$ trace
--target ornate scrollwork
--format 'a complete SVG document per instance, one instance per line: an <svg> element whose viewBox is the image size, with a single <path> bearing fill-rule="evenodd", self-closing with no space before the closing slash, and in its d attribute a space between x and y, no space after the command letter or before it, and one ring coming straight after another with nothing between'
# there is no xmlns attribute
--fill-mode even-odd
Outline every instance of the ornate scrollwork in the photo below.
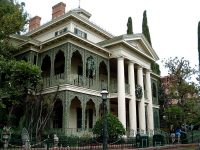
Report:
<svg viewBox="0 0 200 150"><path fill-rule="evenodd" d="M143 95L142 90L142 89L141 85L136 85L135 90L135 94L137 99L141 99Z"/></svg>

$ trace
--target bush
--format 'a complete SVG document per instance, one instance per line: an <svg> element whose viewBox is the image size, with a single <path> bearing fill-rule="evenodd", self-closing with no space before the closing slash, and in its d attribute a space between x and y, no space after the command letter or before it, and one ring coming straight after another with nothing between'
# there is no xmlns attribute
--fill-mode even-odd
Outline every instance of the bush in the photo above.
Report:
<svg viewBox="0 0 200 150"><path fill-rule="evenodd" d="M108 114L107 117L108 133L109 138L115 139L125 134L125 130L122 124L117 117L111 114ZM94 135L95 134L99 137L103 137L103 117L101 117L96 123L92 131L93 131Z"/></svg>

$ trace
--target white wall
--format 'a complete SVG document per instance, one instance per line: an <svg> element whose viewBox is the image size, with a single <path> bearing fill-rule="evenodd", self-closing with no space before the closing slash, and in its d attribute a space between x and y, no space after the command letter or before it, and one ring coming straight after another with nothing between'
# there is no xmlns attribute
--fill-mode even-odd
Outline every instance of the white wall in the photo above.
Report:
<svg viewBox="0 0 200 150"><path fill-rule="evenodd" d="M52 38L55 37L55 32L60 30L66 27L69 29L70 25L69 23L64 23L64 24L57 26L56 27L51 29L52 30L47 30L49 31L42 34L40 34L40 35L35 37L35 39L41 41L42 42Z"/></svg>
<svg viewBox="0 0 200 150"><path fill-rule="evenodd" d="M87 33L87 40L88 40L94 43L97 43L102 41L106 39L104 38L103 37L99 35L94 32L90 31L92 30L87 29L83 26L75 22L73 23L72 24L72 29L71 27L72 31L70 32L74 32L74 28L77 28L86 33Z"/></svg>

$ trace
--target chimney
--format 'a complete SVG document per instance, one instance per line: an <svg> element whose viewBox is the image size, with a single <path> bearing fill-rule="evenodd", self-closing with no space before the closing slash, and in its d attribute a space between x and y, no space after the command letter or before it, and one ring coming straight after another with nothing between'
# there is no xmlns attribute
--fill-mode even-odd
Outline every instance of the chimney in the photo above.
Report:
<svg viewBox="0 0 200 150"><path fill-rule="evenodd" d="M36 17L31 18L29 22L29 31L31 31L39 27L40 25L41 17L38 16L34 16Z"/></svg>
<svg viewBox="0 0 200 150"><path fill-rule="evenodd" d="M62 15L66 12L65 11L66 4L62 2L61 2L57 4L52 7L52 19L53 19Z"/></svg>

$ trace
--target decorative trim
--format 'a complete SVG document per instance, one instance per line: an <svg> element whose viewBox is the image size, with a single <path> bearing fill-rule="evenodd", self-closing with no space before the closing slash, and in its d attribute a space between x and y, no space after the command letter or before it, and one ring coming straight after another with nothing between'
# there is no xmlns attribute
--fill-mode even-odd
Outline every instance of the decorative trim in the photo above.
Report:
<svg viewBox="0 0 200 150"><path fill-rule="evenodd" d="M141 85L136 85L135 90L135 94L137 99L141 99L143 95L142 89Z"/></svg>

